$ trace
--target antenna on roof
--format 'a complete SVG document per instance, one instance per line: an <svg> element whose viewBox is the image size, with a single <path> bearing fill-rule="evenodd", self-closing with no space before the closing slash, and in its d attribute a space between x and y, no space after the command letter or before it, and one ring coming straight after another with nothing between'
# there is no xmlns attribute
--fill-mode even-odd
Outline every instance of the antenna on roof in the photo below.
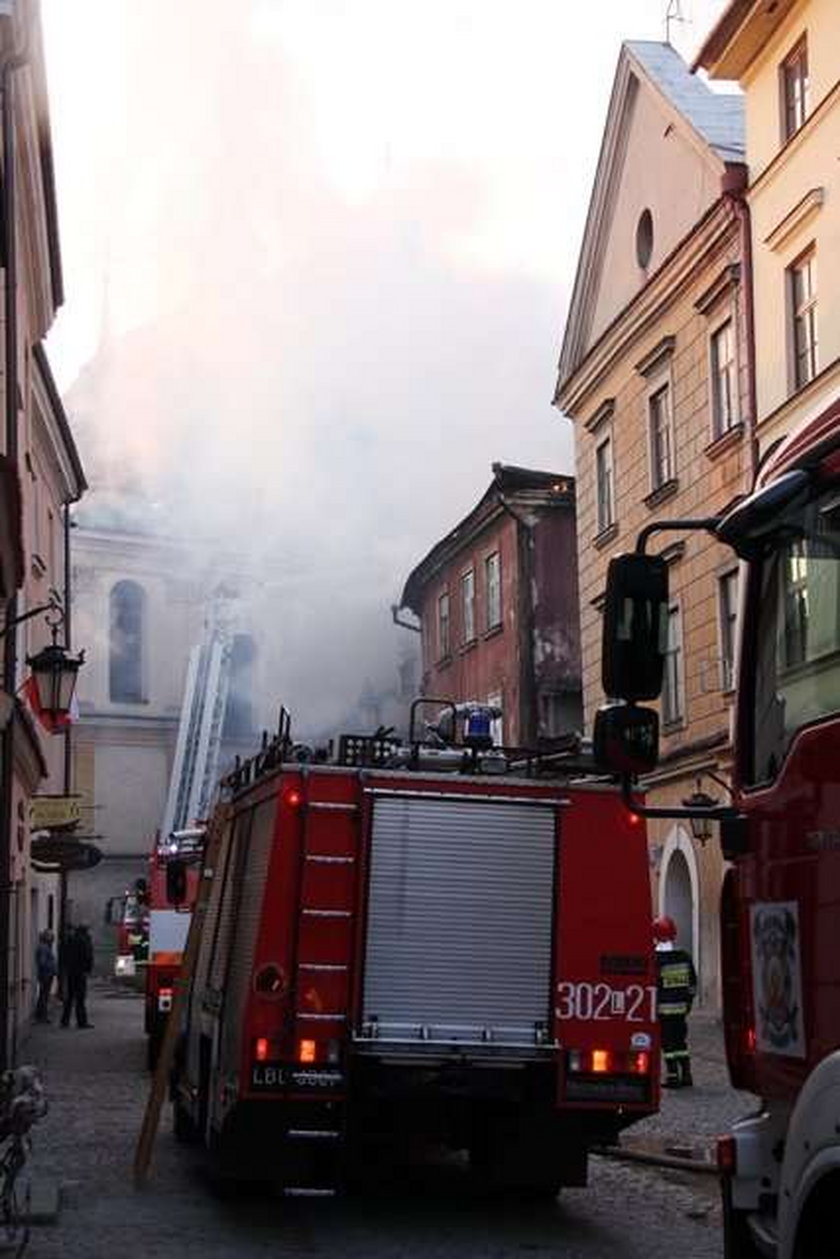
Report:
<svg viewBox="0 0 840 1259"><path fill-rule="evenodd" d="M665 31L666 43L671 44L670 32L671 24L675 22L683 22L686 20L682 12L681 0L669 0L665 17Z"/></svg>

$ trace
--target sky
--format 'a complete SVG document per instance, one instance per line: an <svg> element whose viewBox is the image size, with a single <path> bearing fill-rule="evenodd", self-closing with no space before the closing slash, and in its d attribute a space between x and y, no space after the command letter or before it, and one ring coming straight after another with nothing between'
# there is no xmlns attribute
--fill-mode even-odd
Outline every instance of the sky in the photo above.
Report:
<svg viewBox="0 0 840 1259"><path fill-rule="evenodd" d="M414 565L475 503L490 482L493 461L573 472L571 425L551 407L560 342L621 39L664 38L668 0L604 0L592 6L558 0L132 0L42 0L66 300L46 345L97 499L130 494L176 534L217 533L267 567L298 574L284 620L281 688L324 722L367 683L385 688L407 632L394 629L389 611ZM689 58L724 7L723 0L672 0L671 41Z"/></svg>

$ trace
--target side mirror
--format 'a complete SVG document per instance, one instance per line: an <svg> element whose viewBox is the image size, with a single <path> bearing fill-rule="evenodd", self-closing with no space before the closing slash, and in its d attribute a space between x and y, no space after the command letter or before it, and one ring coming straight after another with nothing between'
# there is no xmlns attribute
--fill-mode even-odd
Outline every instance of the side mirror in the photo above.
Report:
<svg viewBox="0 0 840 1259"><path fill-rule="evenodd" d="M185 862L178 860L172 860L167 863L166 870L166 894L169 902L176 905L182 904L186 900L187 892L187 872Z"/></svg>
<svg viewBox="0 0 840 1259"><path fill-rule="evenodd" d="M611 773L636 775L648 772L655 768L658 758L659 724L658 714L655 710L633 705L613 704L600 709L596 712L593 735L593 755L597 767Z"/></svg>
<svg viewBox="0 0 840 1259"><path fill-rule="evenodd" d="M613 558L609 563L603 623L602 660L602 684L606 696L630 701L657 698L661 692L668 633L668 580L667 565L661 557L630 553Z"/></svg>

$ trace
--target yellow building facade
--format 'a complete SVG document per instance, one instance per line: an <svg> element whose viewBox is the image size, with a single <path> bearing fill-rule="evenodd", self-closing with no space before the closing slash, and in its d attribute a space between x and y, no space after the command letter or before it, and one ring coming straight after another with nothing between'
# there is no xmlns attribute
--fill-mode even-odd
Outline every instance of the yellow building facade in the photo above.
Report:
<svg viewBox="0 0 840 1259"><path fill-rule="evenodd" d="M578 532L585 722L588 729L604 697L601 685L601 614L608 562L613 555L634 549L639 531L653 522L718 515L749 487L755 461L747 229L744 206L743 123L740 99L715 97L667 44L627 43L619 60L561 354L555 403L574 422L578 497ZM660 767L645 785L649 804L678 806L698 789L725 802L729 762L737 567L730 552L704 533L677 531L654 534L649 549L666 555L670 579L670 634L665 693L659 710L662 730ZM680 941L696 958L703 1000L714 1007L719 1001L718 902L724 867L715 834L697 838L683 821L650 820L648 826L654 905L677 920Z"/></svg>
<svg viewBox="0 0 840 1259"><path fill-rule="evenodd" d="M837 0L780 0L772 6L753 0L737 0L729 5L698 55L697 62L713 78L739 81L744 93L756 319L756 378L759 440L762 453L801 420L820 413L835 398L840 387L840 302L838 298L838 259L840 255L840 10Z"/></svg>

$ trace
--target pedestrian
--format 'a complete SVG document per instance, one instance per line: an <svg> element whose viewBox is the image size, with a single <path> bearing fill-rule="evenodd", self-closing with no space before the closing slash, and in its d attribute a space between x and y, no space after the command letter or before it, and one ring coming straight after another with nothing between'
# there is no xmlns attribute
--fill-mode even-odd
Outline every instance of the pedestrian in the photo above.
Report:
<svg viewBox="0 0 840 1259"><path fill-rule="evenodd" d="M57 970L56 956L53 947L54 937L52 931L46 929L40 932L35 958L38 993L35 1014L35 1020L40 1023L49 1023L49 999Z"/></svg>
<svg viewBox="0 0 840 1259"><path fill-rule="evenodd" d="M653 925L657 970L657 1007L665 1069L664 1088L689 1087L693 1085L688 1042L687 1021L697 990L696 972L690 953L676 945L677 929L673 919L668 916L655 918Z"/></svg>
<svg viewBox="0 0 840 1259"><path fill-rule="evenodd" d="M65 979L65 991L61 1022L61 1027L68 1027L74 1011L78 1028L89 1028L93 1026L88 1020L86 1007L87 981L93 966L93 949L90 934L86 924L80 923L67 934L62 956L62 969Z"/></svg>

